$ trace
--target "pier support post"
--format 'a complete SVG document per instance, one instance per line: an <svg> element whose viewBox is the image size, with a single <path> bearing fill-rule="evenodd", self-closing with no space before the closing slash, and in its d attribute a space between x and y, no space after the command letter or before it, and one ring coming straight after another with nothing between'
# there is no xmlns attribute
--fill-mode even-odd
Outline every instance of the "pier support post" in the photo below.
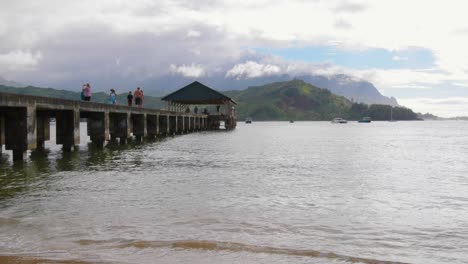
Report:
<svg viewBox="0 0 468 264"><path fill-rule="evenodd" d="M158 129L158 134L164 136L168 135L167 134L168 128L168 122L169 122L167 117L169 117L166 115L158 115L159 119L158 124L159 124Z"/></svg>
<svg viewBox="0 0 468 264"><path fill-rule="evenodd" d="M195 118L194 117L190 117L190 128L192 132L195 131Z"/></svg>
<svg viewBox="0 0 468 264"><path fill-rule="evenodd" d="M0 154L1 156L3 146L5 143L5 117L0 112Z"/></svg>
<svg viewBox="0 0 468 264"><path fill-rule="evenodd" d="M131 129L130 114L124 113L111 113L109 114L110 120L110 125L109 127L112 140L116 139L114 138L119 138L121 144L126 144L129 137L130 137L131 133Z"/></svg>
<svg viewBox="0 0 468 264"><path fill-rule="evenodd" d="M168 116L169 118L168 117L169 122L168 124L169 130L169 134L171 135L175 135L177 132L177 120L176 116L170 115L172 116Z"/></svg>
<svg viewBox="0 0 468 264"><path fill-rule="evenodd" d="M177 117L176 115L177 123L177 134L183 134L184 132L183 122L184 123L182 116L178 115Z"/></svg>
<svg viewBox="0 0 468 264"><path fill-rule="evenodd" d="M5 149L13 151L13 161L25 160L26 156L27 150L34 150L37 145L36 138L37 134L36 125L36 106L31 104L26 107L18 108L10 108L5 114L4 124L5 138Z"/></svg>
<svg viewBox="0 0 468 264"><path fill-rule="evenodd" d="M87 119L87 125L88 135L93 144L98 147L103 147L105 142L109 140L110 133L109 132L109 112L89 112Z"/></svg>
<svg viewBox="0 0 468 264"><path fill-rule="evenodd" d="M141 142L143 138L147 136L147 118L146 114L132 114L131 117L133 129L133 134L138 142Z"/></svg>
<svg viewBox="0 0 468 264"><path fill-rule="evenodd" d="M171 121L170 123L170 115L166 115L166 119L167 123L166 128L166 135L169 135L170 133L170 127L171 129L170 125Z"/></svg>
<svg viewBox="0 0 468 264"><path fill-rule="evenodd" d="M71 151L74 146L79 145L80 141L80 113L78 109L71 110L61 110L56 112L56 144L62 145L63 151Z"/></svg>
<svg viewBox="0 0 468 264"><path fill-rule="evenodd" d="M42 113L38 111L37 114L37 150L44 150L45 146L45 141L50 140L50 118L48 113Z"/></svg>
<svg viewBox="0 0 468 264"><path fill-rule="evenodd" d="M191 116L188 116L187 119L188 122L186 123L188 124L187 131L190 133L192 129L191 118Z"/></svg>
<svg viewBox="0 0 468 264"><path fill-rule="evenodd" d="M157 124L157 135L160 135L161 128L160 127L160 114L157 114L157 120L156 118Z"/></svg>
<svg viewBox="0 0 468 264"><path fill-rule="evenodd" d="M147 137L152 139L156 137L158 133L158 116L156 115L151 115L147 114L146 117Z"/></svg>

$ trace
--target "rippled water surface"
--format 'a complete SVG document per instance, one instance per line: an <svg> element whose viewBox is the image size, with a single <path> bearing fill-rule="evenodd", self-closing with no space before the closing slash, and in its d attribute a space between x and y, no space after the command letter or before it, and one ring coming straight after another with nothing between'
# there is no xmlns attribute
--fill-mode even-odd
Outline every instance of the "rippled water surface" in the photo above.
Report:
<svg viewBox="0 0 468 264"><path fill-rule="evenodd" d="M0 255L28 256L41 259L113 263L410 263L468 263L468 122L375 122L368 124L349 123L342 125L325 122L256 122L250 125L240 124L234 132L203 132L169 138L157 142L124 146L107 145L103 151L88 145L84 126L80 148L72 153L63 153L53 142L47 142L45 153L33 153L25 164L12 164L9 152L3 151L0 167Z"/></svg>

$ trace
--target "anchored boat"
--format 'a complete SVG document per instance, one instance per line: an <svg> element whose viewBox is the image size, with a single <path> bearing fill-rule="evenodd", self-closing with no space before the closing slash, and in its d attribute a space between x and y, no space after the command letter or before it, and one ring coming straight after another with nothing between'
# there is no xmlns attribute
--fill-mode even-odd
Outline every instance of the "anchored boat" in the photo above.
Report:
<svg viewBox="0 0 468 264"><path fill-rule="evenodd" d="M330 122L332 123L339 124L343 124L347 123L347 120L340 118L335 118Z"/></svg>
<svg viewBox="0 0 468 264"><path fill-rule="evenodd" d="M371 123L371 118L369 117L363 117L362 119L357 122L361 123Z"/></svg>

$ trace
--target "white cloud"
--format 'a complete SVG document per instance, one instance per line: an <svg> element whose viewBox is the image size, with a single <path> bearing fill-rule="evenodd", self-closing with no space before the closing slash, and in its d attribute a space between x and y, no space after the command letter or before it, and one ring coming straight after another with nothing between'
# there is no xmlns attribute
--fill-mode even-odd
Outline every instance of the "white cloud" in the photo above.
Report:
<svg viewBox="0 0 468 264"><path fill-rule="evenodd" d="M170 67L171 72L180 74L185 77L194 77L196 78L201 77L205 75L205 71L202 65L192 64L190 65L185 65L185 64L178 66L171 64Z"/></svg>
<svg viewBox="0 0 468 264"><path fill-rule="evenodd" d="M192 38L197 38L201 36L201 32L199 31L194 30L190 30L187 34L187 37Z"/></svg>
<svg viewBox="0 0 468 264"><path fill-rule="evenodd" d="M226 77L234 77L238 79L245 78L254 78L264 76L276 75L281 73L281 69L279 66L270 64L262 64L252 61L247 61L247 62L236 65L226 72Z"/></svg>
<svg viewBox="0 0 468 264"><path fill-rule="evenodd" d="M334 28L340 29L347 30L352 28L352 25L349 23L343 20L337 20L334 25L336 27Z"/></svg>
<svg viewBox="0 0 468 264"><path fill-rule="evenodd" d="M452 81L455 77L434 69L423 69L419 70L407 69L393 69L389 70L379 69L353 70L348 69L347 73L357 76L370 81L376 85L379 89L386 90L408 88L423 88L436 86L448 81Z"/></svg>
<svg viewBox="0 0 468 264"><path fill-rule="evenodd" d="M468 97L452 97L448 98L419 98L403 99L399 99L399 103L405 106L409 107L415 111L425 113L429 112L438 116L443 117L468 116Z"/></svg>
<svg viewBox="0 0 468 264"><path fill-rule="evenodd" d="M30 70L34 68L39 62L42 58L41 52L36 52L34 53L30 51L15 50L4 54L0 54L0 69L12 71L11 70L21 71L24 70Z"/></svg>
<svg viewBox="0 0 468 264"><path fill-rule="evenodd" d="M408 57L393 56L392 59L392 60L397 61L407 61L408 59Z"/></svg>
<svg viewBox="0 0 468 264"><path fill-rule="evenodd" d="M390 88L395 89L426 89L430 89L433 87L423 85L413 84L403 84L401 85L395 85Z"/></svg>
<svg viewBox="0 0 468 264"><path fill-rule="evenodd" d="M336 12L349 12L354 13L363 11L368 8L367 7L365 4L355 3L354 3L346 1L343 2L338 4L333 10Z"/></svg>

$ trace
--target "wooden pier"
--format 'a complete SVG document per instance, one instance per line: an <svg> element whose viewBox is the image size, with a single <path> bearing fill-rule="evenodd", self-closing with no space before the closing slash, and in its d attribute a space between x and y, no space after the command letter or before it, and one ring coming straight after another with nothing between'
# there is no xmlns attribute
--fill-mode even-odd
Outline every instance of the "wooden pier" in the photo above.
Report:
<svg viewBox="0 0 468 264"><path fill-rule="evenodd" d="M117 140L124 145L130 138L139 141L146 137L150 138L163 137L169 135L188 133L197 131L206 130L213 127L209 122L209 118L207 114L186 113L178 111L161 110L88 102L24 95L0 93L0 154L4 144L6 150L13 151L13 160L24 160L28 150L44 149L44 142L50 139L50 120L55 118L56 126L56 144L63 145L63 151L69 151L80 143L80 120L86 119L87 124L87 133L93 143L98 146L104 146L105 141Z"/></svg>

